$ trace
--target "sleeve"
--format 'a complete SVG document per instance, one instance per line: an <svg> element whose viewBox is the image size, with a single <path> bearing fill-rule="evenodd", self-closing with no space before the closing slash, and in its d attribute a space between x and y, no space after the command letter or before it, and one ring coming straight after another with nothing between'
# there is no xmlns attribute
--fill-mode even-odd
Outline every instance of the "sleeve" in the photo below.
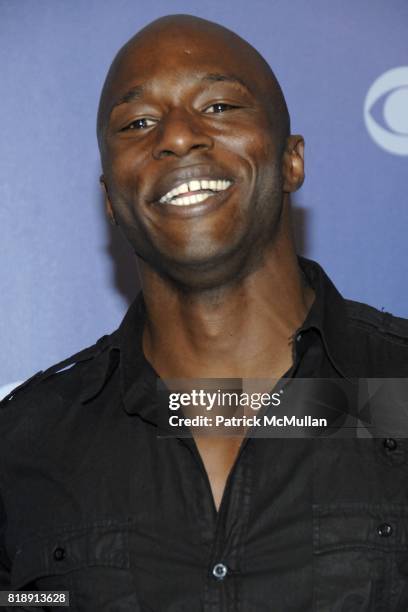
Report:
<svg viewBox="0 0 408 612"><path fill-rule="evenodd" d="M6 520L6 516L3 505L2 500L0 495L0 591L5 591L10 590L10 565L5 548L5 538ZM0 605L0 611L5 612L10 612L17 609L14 607L4 606Z"/></svg>
<svg viewBox="0 0 408 612"><path fill-rule="evenodd" d="M6 553L5 546L5 536L6 520L6 516L2 500L0 495L0 590L7 590L10 585L10 566L8 558Z"/></svg>
<svg viewBox="0 0 408 612"><path fill-rule="evenodd" d="M0 591L6 591L11 590L10 585L11 565L6 550L5 545L6 515L2 499L0 494ZM0 603L0 612L27 612L33 608L31 608L16 606L2 606ZM44 608L35 607L35 610L45 612Z"/></svg>

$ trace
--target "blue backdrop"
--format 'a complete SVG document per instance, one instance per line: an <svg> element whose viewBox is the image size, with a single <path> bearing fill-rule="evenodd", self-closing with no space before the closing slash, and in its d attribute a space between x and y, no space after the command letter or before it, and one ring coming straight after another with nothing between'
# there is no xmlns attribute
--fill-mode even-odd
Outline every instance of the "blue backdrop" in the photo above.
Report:
<svg viewBox="0 0 408 612"><path fill-rule="evenodd" d="M11 384L89 344L116 327L137 288L138 279L130 250L120 236L105 220L98 180L100 171L95 133L95 119L99 93L108 67L117 49L137 30L156 17L170 13L188 12L225 24L251 42L270 62L283 86L291 113L293 130L305 136L307 179L295 199L295 215L300 252L321 262L344 295L408 317L408 240L408 208L406 201L408 146L408 2L404 0L341 0L291 0L206 0L138 0L0 0L1 90L0 188L1 312L0 394Z"/></svg>

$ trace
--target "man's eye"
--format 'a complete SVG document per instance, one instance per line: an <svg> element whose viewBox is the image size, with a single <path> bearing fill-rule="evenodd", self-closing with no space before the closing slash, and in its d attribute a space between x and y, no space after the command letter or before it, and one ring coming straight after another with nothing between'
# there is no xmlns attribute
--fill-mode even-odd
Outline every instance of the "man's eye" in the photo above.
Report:
<svg viewBox="0 0 408 612"><path fill-rule="evenodd" d="M205 109L204 113L222 113L228 110L229 110L233 109L238 107L235 106L230 104L224 103L215 103Z"/></svg>
<svg viewBox="0 0 408 612"><path fill-rule="evenodd" d="M138 130L145 129L155 124L154 120L146 118L141 118L133 121L129 124L124 127L123 130Z"/></svg>

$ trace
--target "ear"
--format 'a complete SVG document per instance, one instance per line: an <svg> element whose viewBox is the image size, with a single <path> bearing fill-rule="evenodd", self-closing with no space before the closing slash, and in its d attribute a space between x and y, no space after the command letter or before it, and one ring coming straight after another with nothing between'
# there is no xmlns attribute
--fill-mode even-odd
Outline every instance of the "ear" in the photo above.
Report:
<svg viewBox="0 0 408 612"><path fill-rule="evenodd" d="M282 163L283 187L283 191L286 193L290 193L295 191L300 188L304 180L304 138L300 135L290 135L287 140Z"/></svg>
<svg viewBox="0 0 408 612"><path fill-rule="evenodd" d="M105 175L101 175L99 181L104 193L105 201L105 207L106 213L111 224L115 225L119 225L116 219L114 214L112 205L110 200L106 183L104 176Z"/></svg>

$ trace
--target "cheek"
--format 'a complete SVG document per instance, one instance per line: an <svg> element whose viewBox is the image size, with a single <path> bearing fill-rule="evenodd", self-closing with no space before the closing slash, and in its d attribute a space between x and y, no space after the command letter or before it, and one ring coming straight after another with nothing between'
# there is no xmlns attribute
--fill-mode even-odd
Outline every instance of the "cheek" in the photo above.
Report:
<svg viewBox="0 0 408 612"><path fill-rule="evenodd" d="M260 190L267 196L273 195L282 190L282 180L281 161L275 144L268 139L264 139L257 150L257 182Z"/></svg>
<svg viewBox="0 0 408 612"><path fill-rule="evenodd" d="M251 173L257 175L259 171L266 167L276 166L278 162L278 153L276 144L270 136L270 126L261 124L257 124L243 131L237 130L237 134L233 140L225 140L224 145L225 149L230 151L237 155L246 166L251 169Z"/></svg>
<svg viewBox="0 0 408 612"><path fill-rule="evenodd" d="M276 145L272 139L268 136L268 132L265 128L265 130L257 133L252 136L251 143L251 151L252 157L260 167L269 166L276 166L278 159L278 154Z"/></svg>
<svg viewBox="0 0 408 612"><path fill-rule="evenodd" d="M271 197L274 201L276 196L282 190L281 163L276 145L268 136L268 132L265 128L264 132L256 132L247 142L246 148L243 151L243 155L251 167L251 189L256 205L252 210L256 215L263 206L271 207Z"/></svg>
<svg viewBox="0 0 408 612"><path fill-rule="evenodd" d="M143 169L146 163L145 155L141 154L137 147L128 140L111 147L108 153L106 166L112 182L115 186L115 189L119 191L126 190L132 190L135 186L139 187L140 178L144 174Z"/></svg>

